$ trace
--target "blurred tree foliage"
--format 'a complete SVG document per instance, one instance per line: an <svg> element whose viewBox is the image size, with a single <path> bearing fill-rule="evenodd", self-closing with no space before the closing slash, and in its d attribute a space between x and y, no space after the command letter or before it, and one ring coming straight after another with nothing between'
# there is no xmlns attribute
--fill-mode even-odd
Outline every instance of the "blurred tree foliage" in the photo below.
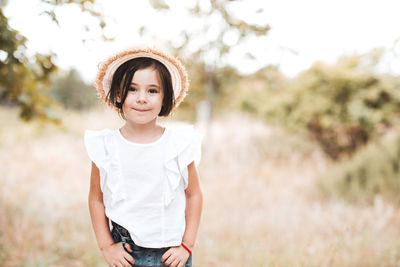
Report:
<svg viewBox="0 0 400 267"><path fill-rule="evenodd" d="M196 106L196 102L201 99L205 99L206 97L204 89L205 77L206 74L204 70L204 62L198 61L194 59L189 62L183 62L189 74L190 90L188 90L187 95L184 101L180 104L180 108L184 109L187 111L191 110L195 110Z"/></svg>
<svg viewBox="0 0 400 267"><path fill-rule="evenodd" d="M57 119L53 116L52 108L55 104L46 94L45 90L48 86L49 77L57 68L53 62L53 54L45 55L37 54L30 58L26 56L26 45L25 47L26 38L22 36L16 31L12 29L8 26L8 21L0 8L0 49L2 56L0 63L0 101L4 103L6 101L13 104L17 104L21 107L21 111L20 115L22 119L29 120L36 116L43 118Z"/></svg>
<svg viewBox="0 0 400 267"><path fill-rule="evenodd" d="M50 97L48 90L50 83L50 77L58 69L54 62L55 55L51 53L47 54L36 54L32 56L28 56L26 44L27 39L16 30L10 27L6 16L4 15L3 10L8 1L0 0L0 103L11 105L18 105L20 108L20 117L24 120L28 121L34 118L37 118L54 122L60 122L56 110L60 105ZM42 14L48 15L54 22L58 24L56 8L66 5L78 5L83 12L87 12L99 19L99 24L102 29L105 24L102 14L96 10L95 0L40 0L43 4L43 10Z"/></svg>
<svg viewBox="0 0 400 267"><path fill-rule="evenodd" d="M263 117L269 121L285 125L289 130L308 132L319 142L326 153L333 159L338 159L342 156L351 154L364 144L371 140L377 138L389 128L398 123L400 112L400 82L398 78L378 73L377 68L382 51L376 50L368 54L340 58L335 65L329 65L322 63L317 63L297 77L280 83L279 75L275 76L273 84L278 83L283 88L275 92L268 90L250 90L241 101L241 108Z"/></svg>
<svg viewBox="0 0 400 267"><path fill-rule="evenodd" d="M273 65L269 65L259 70L253 74L246 77L242 77L236 86L237 86L235 98L233 102L233 109L237 109L251 113L263 117L266 110L271 103L271 97L279 98L283 96L286 86L289 81L280 71L278 67Z"/></svg>
<svg viewBox="0 0 400 267"><path fill-rule="evenodd" d="M385 199L400 205L400 135L389 137L370 144L356 152L352 158L339 162L328 169L318 181L317 185L325 197L338 197L351 202L364 202L371 203L378 194Z"/></svg>
<svg viewBox="0 0 400 267"><path fill-rule="evenodd" d="M185 64L196 70L196 73L189 69L190 73L195 73L191 77L195 77L191 82L191 89L197 95L209 101L213 109L219 106L221 99L225 99L228 85L235 82L239 76L233 68L224 66L222 63L227 55L231 52L231 49L255 36L266 36L270 29L268 24L261 25L254 23L250 23L243 19L236 16L229 11L232 4L241 3L247 1L217 0L196 0L190 7L186 4L185 9L191 16L201 22L201 27L195 30L183 27L181 33L183 41L181 45L177 48L179 54L185 54L185 51L189 51L190 64ZM171 12L170 4L166 1L162 0L150 0L150 3L154 9L165 12ZM210 31L214 32L215 38L210 39L205 37ZM226 41L228 35L233 36L236 41L232 43ZM246 55L250 58L256 58L248 50ZM263 9L258 9L257 13L262 13ZM193 47L197 48L194 52L190 51ZM199 40L198 36L204 37Z"/></svg>
<svg viewBox="0 0 400 267"><path fill-rule="evenodd" d="M93 107L98 101L96 95L96 91L94 87L85 83L82 79L79 74L75 69L71 69L69 72L62 75L57 76L52 82L51 89L51 94L55 100L62 104L66 109L84 110Z"/></svg>

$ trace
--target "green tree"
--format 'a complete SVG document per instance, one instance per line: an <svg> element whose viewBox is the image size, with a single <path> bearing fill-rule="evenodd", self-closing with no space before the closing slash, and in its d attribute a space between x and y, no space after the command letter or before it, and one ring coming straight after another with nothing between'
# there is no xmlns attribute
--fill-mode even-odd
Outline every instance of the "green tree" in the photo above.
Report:
<svg viewBox="0 0 400 267"><path fill-rule="evenodd" d="M238 93L235 95L232 108L247 112L257 116L263 116L267 105L271 105L270 101L271 97L276 97L282 94L289 80L282 74L277 66L271 65L265 67L250 75L242 77L236 85Z"/></svg>
<svg viewBox="0 0 400 267"><path fill-rule="evenodd" d="M349 155L368 142L377 138L389 128L397 125L400 112L400 96L398 79L386 74L380 74L375 70L380 58L381 52L374 51L370 54L350 57L342 57L335 65L329 65L322 63L317 63L286 85L285 90L266 99L266 104L259 108L267 119L281 122L290 129L297 131L306 130L317 140L328 155L334 159L338 159L343 155Z"/></svg>
<svg viewBox="0 0 400 267"><path fill-rule="evenodd" d="M67 109L83 110L94 106L98 101L96 97L96 91L93 86L86 84L82 79L79 74L75 69L71 69L69 72L64 75L57 77L52 83L51 89L51 93L54 99L59 102Z"/></svg>
<svg viewBox="0 0 400 267"><path fill-rule="evenodd" d="M20 117L24 120L28 121L34 118L37 118L54 122L59 122L59 118L56 114L55 109L60 108L59 104L51 98L48 91L51 75L58 69L54 61L55 55L51 53L47 54L36 54L31 57L27 56L26 41L28 40L16 30L10 27L7 18L3 13L3 9L6 5L8 1L0 0L0 103L7 105L16 105L20 107ZM95 0L40 0L44 4L44 9L42 13L51 17L52 21L58 24L57 14L56 9L66 5L78 5L83 12L87 12L99 19L99 26L103 29L105 25L103 15L96 10Z"/></svg>
<svg viewBox="0 0 400 267"><path fill-rule="evenodd" d="M211 107L216 108L223 102L220 100L227 96L226 92L230 90L227 85L236 79L227 81L227 76L220 74L229 74L230 79L235 76L234 70L226 66L225 62L232 49L238 45L242 45L252 37L266 36L271 27L266 24L261 25L247 22L246 19L237 17L229 10L234 3L246 3L253 5L258 4L253 1L211 0L198 0L190 7L186 6L186 11L202 25L199 29L193 30L192 28L183 26L180 35L184 41L177 49L180 54L187 55L186 58L190 58L190 65L197 64L195 75L202 75L201 79L196 78L191 83L191 89L204 91L204 93L195 93L201 95L211 103ZM171 4L162 0L150 0L151 5L155 9L172 15L174 11ZM233 36L237 39L233 44L226 41L227 34ZM205 36L211 31L215 32L215 38L209 39ZM257 56L251 54L251 51L245 51L246 55L250 58L254 58ZM258 8L257 13L262 13L262 9ZM200 38L204 42L198 42ZM196 51L192 51L194 46ZM196 83L201 81L201 85Z"/></svg>

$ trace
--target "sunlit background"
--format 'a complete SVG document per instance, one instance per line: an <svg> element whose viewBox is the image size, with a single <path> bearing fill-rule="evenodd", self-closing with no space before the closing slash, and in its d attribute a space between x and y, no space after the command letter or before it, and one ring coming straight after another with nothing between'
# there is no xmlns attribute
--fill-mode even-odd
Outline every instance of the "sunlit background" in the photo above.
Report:
<svg viewBox="0 0 400 267"><path fill-rule="evenodd" d="M83 130L116 129L125 123L115 113L99 102L93 85L98 63L117 51L137 45L158 47L179 57L187 67L190 78L190 91L182 105L168 118L160 119L160 123L174 127L180 124L193 124L204 137L202 159L199 169L204 198L204 209L193 257L195 266L400 266L400 137L399 132L400 120L400 0L367 1L293 1L209 0L175 1L153 0L144 1L68 0L0 0L0 266L107 266L97 246L90 219L87 202L91 164L83 145Z"/></svg>

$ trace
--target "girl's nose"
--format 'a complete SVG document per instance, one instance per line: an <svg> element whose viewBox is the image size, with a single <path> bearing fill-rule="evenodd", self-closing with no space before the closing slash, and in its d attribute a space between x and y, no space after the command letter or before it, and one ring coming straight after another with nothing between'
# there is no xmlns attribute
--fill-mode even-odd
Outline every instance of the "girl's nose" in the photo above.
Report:
<svg viewBox="0 0 400 267"><path fill-rule="evenodd" d="M147 98L146 100L146 92L142 90L141 89L138 93L137 98L137 102L140 103L146 102Z"/></svg>

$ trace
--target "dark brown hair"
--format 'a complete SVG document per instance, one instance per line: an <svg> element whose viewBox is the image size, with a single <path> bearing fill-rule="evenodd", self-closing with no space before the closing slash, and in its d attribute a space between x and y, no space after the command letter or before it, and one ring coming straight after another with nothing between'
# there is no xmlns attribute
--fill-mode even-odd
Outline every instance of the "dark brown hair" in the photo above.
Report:
<svg viewBox="0 0 400 267"><path fill-rule="evenodd" d="M119 115L126 121L126 119L123 113L122 107L129 91L130 85L133 77L136 71L150 67L154 68L158 74L163 92L164 93L161 110L158 116L168 116L173 106L175 101L171 75L165 66L160 62L154 59L146 57L140 57L138 58L132 59L125 62L119 66L113 75L111 87L106 97L111 104L118 108ZM118 103L118 97L122 100Z"/></svg>

